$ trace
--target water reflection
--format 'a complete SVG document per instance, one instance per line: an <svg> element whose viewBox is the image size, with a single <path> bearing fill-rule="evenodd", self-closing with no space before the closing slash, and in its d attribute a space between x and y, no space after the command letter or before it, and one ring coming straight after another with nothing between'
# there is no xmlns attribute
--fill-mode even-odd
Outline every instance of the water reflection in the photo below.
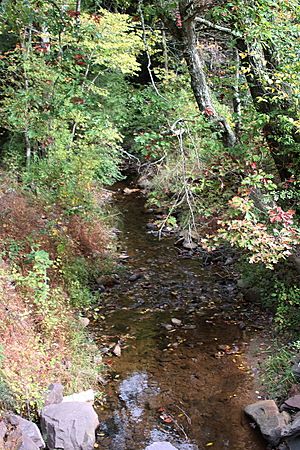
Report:
<svg viewBox="0 0 300 450"><path fill-rule="evenodd" d="M132 428L137 426L138 423L142 422L144 413L147 413L147 406L153 397L157 396L160 392L160 387L153 380L149 381L149 375L145 372L135 372L119 383L118 394L119 402L118 407L114 412L112 417L111 417L101 424L101 432L110 437L110 450L124 450L130 448L129 442ZM145 434L145 442L149 445L156 442L168 442L174 446L179 450L198 450L197 446L180 437L174 430L166 430L153 425L152 429L147 430Z"/></svg>
<svg viewBox="0 0 300 450"><path fill-rule="evenodd" d="M121 382L119 388L119 397L125 404L130 418L136 421L142 420L140 419L144 411L144 406L146 402L148 397L158 394L159 390L158 386L152 384L150 387L147 373L142 373L136 372Z"/></svg>

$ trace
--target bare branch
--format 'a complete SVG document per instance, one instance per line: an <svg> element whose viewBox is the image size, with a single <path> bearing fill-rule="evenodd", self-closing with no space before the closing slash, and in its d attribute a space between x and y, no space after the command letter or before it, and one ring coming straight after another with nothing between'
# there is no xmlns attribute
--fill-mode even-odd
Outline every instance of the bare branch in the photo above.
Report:
<svg viewBox="0 0 300 450"><path fill-rule="evenodd" d="M242 118L241 97L240 99L240 62L239 53L237 49L235 50L236 58L236 66L235 83L233 87L234 93L233 102L233 106L236 117L235 130L237 138L239 138L240 137Z"/></svg>
<svg viewBox="0 0 300 450"><path fill-rule="evenodd" d="M148 61L147 69L151 80L151 83L157 95L166 100L166 98L160 94L160 93L156 85L153 75L152 68L152 64L149 47L146 35L145 21L143 12L142 8L143 0L139 0L138 7L138 11L140 16L143 32L143 41Z"/></svg>
<svg viewBox="0 0 300 450"><path fill-rule="evenodd" d="M229 34L234 37L236 38L240 38L241 36L241 34L226 27L218 25L201 17L196 16L195 19L194 17L195 22L200 23L208 27L224 33Z"/></svg>
<svg viewBox="0 0 300 450"><path fill-rule="evenodd" d="M119 151L130 159L132 159L136 161L137 161L138 166L141 166L141 162L139 158L123 149L124 148L120 148Z"/></svg>

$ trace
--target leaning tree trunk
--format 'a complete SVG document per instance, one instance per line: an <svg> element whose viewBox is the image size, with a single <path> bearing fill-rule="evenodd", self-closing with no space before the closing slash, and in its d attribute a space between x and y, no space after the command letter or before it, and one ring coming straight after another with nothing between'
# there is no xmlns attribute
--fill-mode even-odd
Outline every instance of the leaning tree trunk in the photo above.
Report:
<svg viewBox="0 0 300 450"><path fill-rule="evenodd" d="M282 116L291 117L296 120L297 114L294 114L295 108L288 97L279 104L273 101L263 82L260 69L261 63L261 59L264 59L267 68L271 77L276 70L275 57L271 52L263 52L258 55L254 52L249 51L247 43L242 39L237 39L237 48L246 55L242 62L245 69L245 74L255 109L260 113L268 115L269 119L268 123L264 126L263 131L274 162L281 180L284 181L292 176L291 168L296 169L299 167L299 151L295 151L290 144L286 144L287 132L283 127L280 121ZM296 129L291 132L292 144L299 147L300 141L300 136Z"/></svg>
<svg viewBox="0 0 300 450"><path fill-rule="evenodd" d="M234 145L236 142L236 137L234 132L224 117L220 117L217 112L213 102L211 92L207 80L204 67L205 65L198 47L198 42L194 19L184 18L184 10L180 11L183 18L182 22L181 41L184 57L188 68L191 80L191 86L200 111L208 118L220 127L222 134L222 138L224 145L229 147Z"/></svg>

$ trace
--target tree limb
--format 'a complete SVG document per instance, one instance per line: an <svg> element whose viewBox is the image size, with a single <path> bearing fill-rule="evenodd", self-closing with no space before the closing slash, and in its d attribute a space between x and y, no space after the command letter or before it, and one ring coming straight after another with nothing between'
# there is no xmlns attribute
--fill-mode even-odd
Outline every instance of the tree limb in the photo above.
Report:
<svg viewBox="0 0 300 450"><path fill-rule="evenodd" d="M241 36L241 34L230 29L230 28L218 25L201 17L196 16L195 19L194 17L195 22L200 23L208 27L224 33L229 34L234 37L236 38L240 38Z"/></svg>

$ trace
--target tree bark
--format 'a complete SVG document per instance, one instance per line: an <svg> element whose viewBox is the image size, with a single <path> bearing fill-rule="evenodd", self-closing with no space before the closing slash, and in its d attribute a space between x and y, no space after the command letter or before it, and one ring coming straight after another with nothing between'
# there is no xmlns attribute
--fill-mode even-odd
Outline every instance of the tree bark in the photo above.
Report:
<svg viewBox="0 0 300 450"><path fill-rule="evenodd" d="M204 69L205 65L198 47L198 43L196 29L196 24L193 18L185 20L183 16L182 23L182 44L184 57L186 61L191 80L191 86L200 111L204 114L211 120L217 123L221 129L223 142L225 146L230 147L236 143L236 137L234 132L224 117L219 117L216 111L212 98L211 92L207 82L206 74ZM184 9L181 7L181 14L184 15Z"/></svg>
<svg viewBox="0 0 300 450"><path fill-rule="evenodd" d="M299 156L290 149L286 144L287 131L284 130L278 118L284 116L291 117L293 108L289 99L281 101L280 103L272 101L272 97L267 90L261 77L261 58L266 58L269 54L271 59L265 61L270 77L278 67L274 66L277 57L263 51L261 55L256 55L256 52L250 52L246 42L242 39L237 39L237 48L247 56L242 60L242 64L245 68L245 75L249 88L255 109L260 113L266 114L270 117L268 123L263 127L263 131L279 175L283 182L291 177L291 167L297 168L298 160ZM296 131L291 135L295 143L299 145L300 137Z"/></svg>

